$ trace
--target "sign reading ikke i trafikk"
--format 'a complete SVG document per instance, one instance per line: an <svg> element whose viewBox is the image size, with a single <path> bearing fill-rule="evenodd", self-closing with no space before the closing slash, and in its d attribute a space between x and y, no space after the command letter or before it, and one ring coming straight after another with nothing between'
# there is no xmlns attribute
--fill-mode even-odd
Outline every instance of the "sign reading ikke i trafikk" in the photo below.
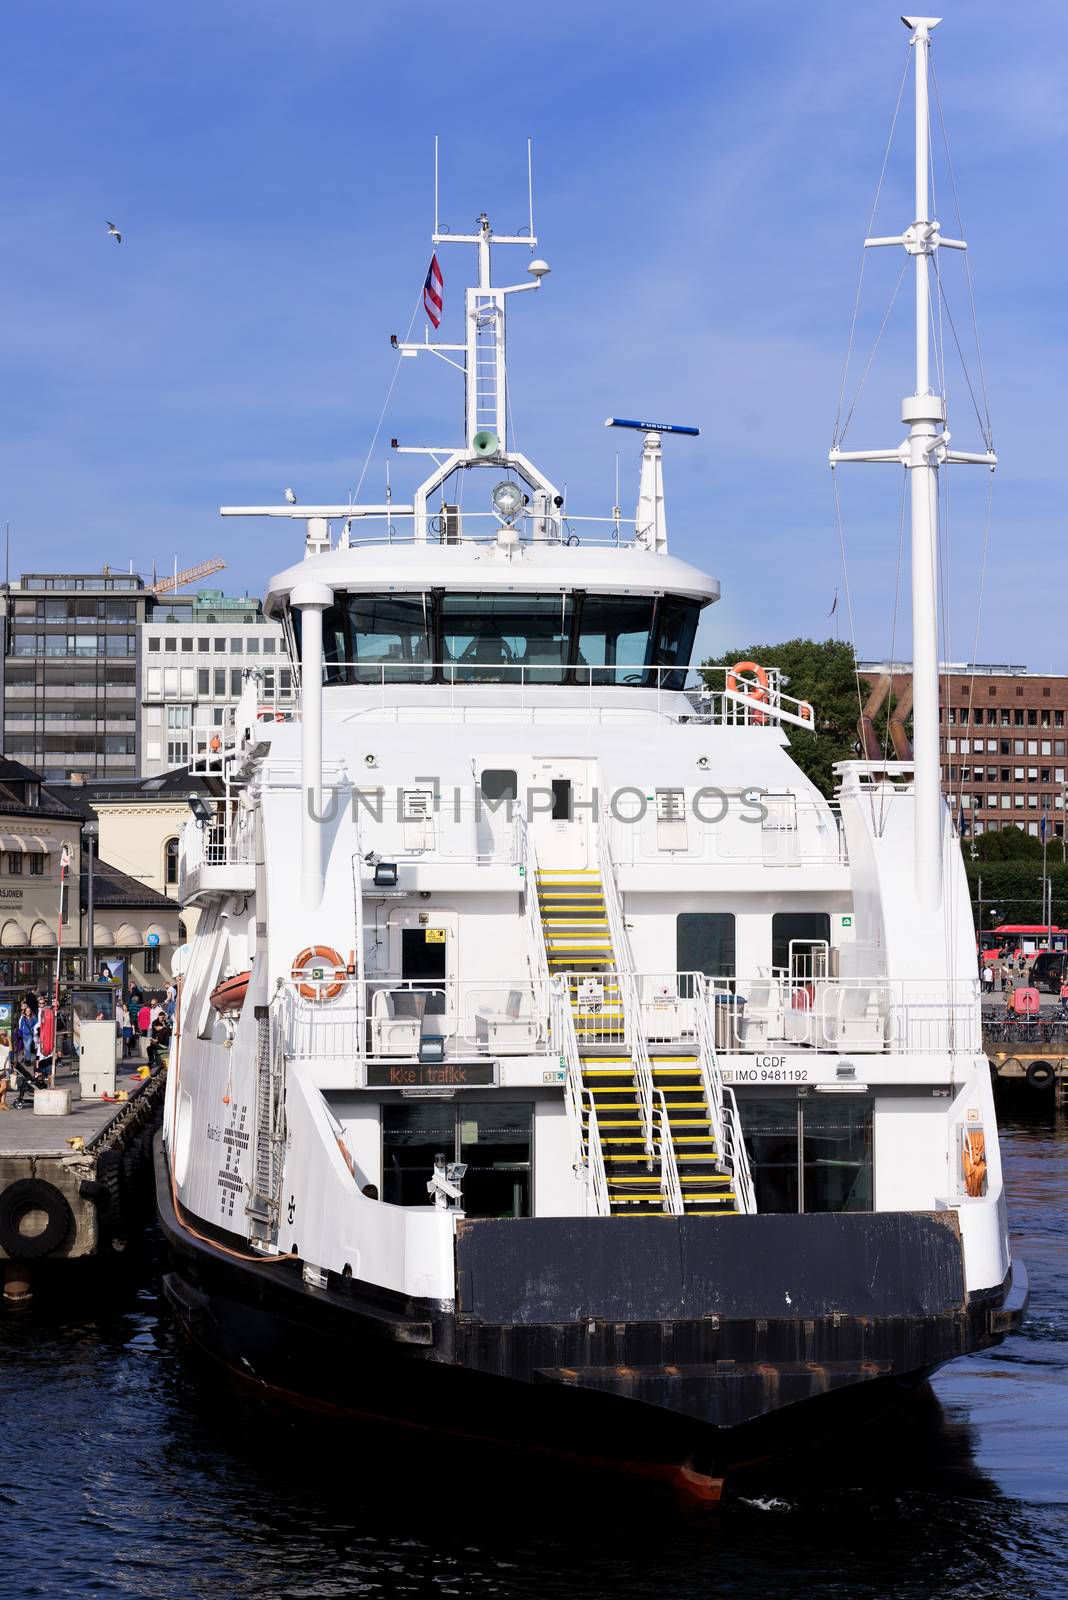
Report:
<svg viewBox="0 0 1068 1600"><path fill-rule="evenodd" d="M367 1068L367 1086L388 1088L492 1086L496 1083L495 1063L488 1060L468 1063L394 1062L369 1062Z"/></svg>

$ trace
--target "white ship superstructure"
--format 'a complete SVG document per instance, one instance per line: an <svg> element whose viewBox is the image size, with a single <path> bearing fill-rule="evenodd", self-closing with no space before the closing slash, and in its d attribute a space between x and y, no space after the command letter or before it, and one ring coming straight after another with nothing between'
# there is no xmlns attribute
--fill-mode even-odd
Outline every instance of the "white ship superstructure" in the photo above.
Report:
<svg viewBox="0 0 1068 1600"><path fill-rule="evenodd" d="M959 846L938 789L933 565L937 471L950 452L943 411L918 356L917 393L905 403L914 518L915 760L843 762L829 801L790 758L820 716L759 663L694 672L690 660L700 613L719 597L717 581L669 552L661 460L666 426L644 423L635 519L572 515L558 483L509 445L505 326L511 296L540 287L548 267L535 257L526 283L494 285L490 257L502 243L535 251L534 234L501 239L483 214L471 235L434 235L477 256L462 342L398 343L398 350L451 360L465 380L464 442L440 452L410 503L239 506L230 513L304 520L305 557L271 581L266 609L284 624L300 679L299 706L273 704L253 673L230 728L203 730L193 765L220 778L217 811L191 820L182 842L182 898L201 910L185 971L167 1114L160 1204L176 1263L174 1298L200 1340L258 1381L335 1406L499 1438L526 1429L555 1443L600 1459L644 1461L716 1484L738 1435L820 1398L915 1374L997 1337L1021 1312L1011 1266L990 1075L981 1047L974 935ZM897 241L916 257L919 302L938 226L926 218L926 141L914 225ZM930 19L913 19L919 127L925 124Z"/></svg>

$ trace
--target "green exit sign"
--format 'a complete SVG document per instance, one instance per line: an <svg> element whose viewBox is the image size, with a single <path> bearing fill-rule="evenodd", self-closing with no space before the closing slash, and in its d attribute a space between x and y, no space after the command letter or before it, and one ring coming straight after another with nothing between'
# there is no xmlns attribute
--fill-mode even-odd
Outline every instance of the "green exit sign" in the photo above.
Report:
<svg viewBox="0 0 1068 1600"><path fill-rule="evenodd" d="M851 927L853 922L852 916L842 916L841 923L843 927Z"/></svg>

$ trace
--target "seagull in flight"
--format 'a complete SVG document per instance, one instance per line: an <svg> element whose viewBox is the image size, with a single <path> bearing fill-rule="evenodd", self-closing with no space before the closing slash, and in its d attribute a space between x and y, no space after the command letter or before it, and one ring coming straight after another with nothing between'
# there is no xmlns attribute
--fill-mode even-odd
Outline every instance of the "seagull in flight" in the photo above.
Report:
<svg viewBox="0 0 1068 1600"><path fill-rule="evenodd" d="M122 244L122 234L113 222L108 221L106 224L108 235L114 238L116 244Z"/></svg>
<svg viewBox="0 0 1068 1600"><path fill-rule="evenodd" d="M287 487L284 491L284 498L287 504L294 505L297 503L297 498L291 487Z"/></svg>

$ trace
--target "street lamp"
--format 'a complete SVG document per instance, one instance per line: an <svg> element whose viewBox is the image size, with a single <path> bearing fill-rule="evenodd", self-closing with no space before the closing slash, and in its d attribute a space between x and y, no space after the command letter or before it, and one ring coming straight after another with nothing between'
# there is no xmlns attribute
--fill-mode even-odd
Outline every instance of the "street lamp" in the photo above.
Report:
<svg viewBox="0 0 1068 1600"><path fill-rule="evenodd" d="M93 816L85 821L82 828L83 836L87 842L87 914L86 937L86 975L89 982L93 981L94 963L94 851L99 835L99 821Z"/></svg>

